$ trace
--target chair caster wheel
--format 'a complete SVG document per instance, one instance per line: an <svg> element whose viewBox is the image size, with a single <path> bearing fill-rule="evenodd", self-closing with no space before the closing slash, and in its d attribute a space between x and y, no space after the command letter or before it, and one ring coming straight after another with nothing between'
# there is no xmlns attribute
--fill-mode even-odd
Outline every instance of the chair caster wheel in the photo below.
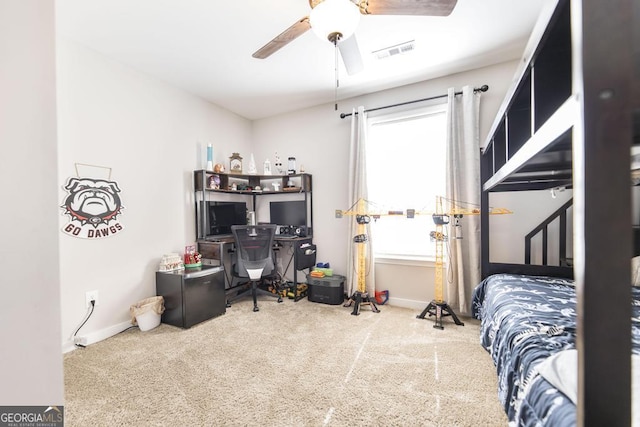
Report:
<svg viewBox="0 0 640 427"><path fill-rule="evenodd" d="M255 312L259 311L259 307L258 306L254 306L253 311Z"/></svg>

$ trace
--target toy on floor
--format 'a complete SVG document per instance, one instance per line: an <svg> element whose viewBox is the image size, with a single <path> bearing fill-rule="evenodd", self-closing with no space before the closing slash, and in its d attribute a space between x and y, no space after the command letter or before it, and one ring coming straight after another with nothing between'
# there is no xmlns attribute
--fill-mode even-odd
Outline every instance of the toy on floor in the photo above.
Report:
<svg viewBox="0 0 640 427"><path fill-rule="evenodd" d="M378 304L383 305L388 301L389 297L389 293L388 289L383 291L375 291L375 298Z"/></svg>

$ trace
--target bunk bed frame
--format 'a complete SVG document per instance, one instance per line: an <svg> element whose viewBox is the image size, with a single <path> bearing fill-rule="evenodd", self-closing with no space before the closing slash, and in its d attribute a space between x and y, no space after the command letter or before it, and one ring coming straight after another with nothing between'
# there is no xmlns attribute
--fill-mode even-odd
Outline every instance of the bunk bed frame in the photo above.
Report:
<svg viewBox="0 0 640 427"><path fill-rule="evenodd" d="M577 297L578 400L577 411L578 425L629 425L631 417L631 276L630 265L633 243L631 222L630 147L638 139L640 124L640 30L640 7L635 0L604 2L600 0L556 0L542 15L533 32L514 81L491 129L481 157L482 201L481 218L482 278L497 273L512 273L574 278ZM573 189L573 267L522 265L491 262L489 251L489 201L491 192L539 190L565 186Z"/></svg>

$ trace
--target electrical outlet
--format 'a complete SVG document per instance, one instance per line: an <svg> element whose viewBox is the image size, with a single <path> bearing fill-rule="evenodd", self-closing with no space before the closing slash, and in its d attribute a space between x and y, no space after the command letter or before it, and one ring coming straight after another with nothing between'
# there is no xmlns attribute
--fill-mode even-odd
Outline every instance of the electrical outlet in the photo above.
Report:
<svg viewBox="0 0 640 427"><path fill-rule="evenodd" d="M99 298L99 293L96 289L92 291L86 292L86 307L90 307L91 305L91 300L95 301L94 307L95 306L99 305L99 301L98 296Z"/></svg>

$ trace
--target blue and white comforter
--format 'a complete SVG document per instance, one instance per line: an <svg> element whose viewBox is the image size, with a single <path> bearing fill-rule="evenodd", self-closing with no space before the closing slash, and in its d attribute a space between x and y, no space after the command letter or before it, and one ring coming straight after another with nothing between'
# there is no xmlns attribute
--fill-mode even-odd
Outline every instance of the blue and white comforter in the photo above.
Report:
<svg viewBox="0 0 640 427"><path fill-rule="evenodd" d="M473 315L481 321L481 344L491 355L498 372L498 394L510 421L510 425L527 426L549 425L554 426L576 426L576 407L565 395L538 374L536 367L551 355L560 351L575 348L576 308L576 295L572 280L547 277L498 274L486 279L478 285L474 291L472 307ZM633 309L633 352L640 355L640 289L632 288L635 302Z"/></svg>

